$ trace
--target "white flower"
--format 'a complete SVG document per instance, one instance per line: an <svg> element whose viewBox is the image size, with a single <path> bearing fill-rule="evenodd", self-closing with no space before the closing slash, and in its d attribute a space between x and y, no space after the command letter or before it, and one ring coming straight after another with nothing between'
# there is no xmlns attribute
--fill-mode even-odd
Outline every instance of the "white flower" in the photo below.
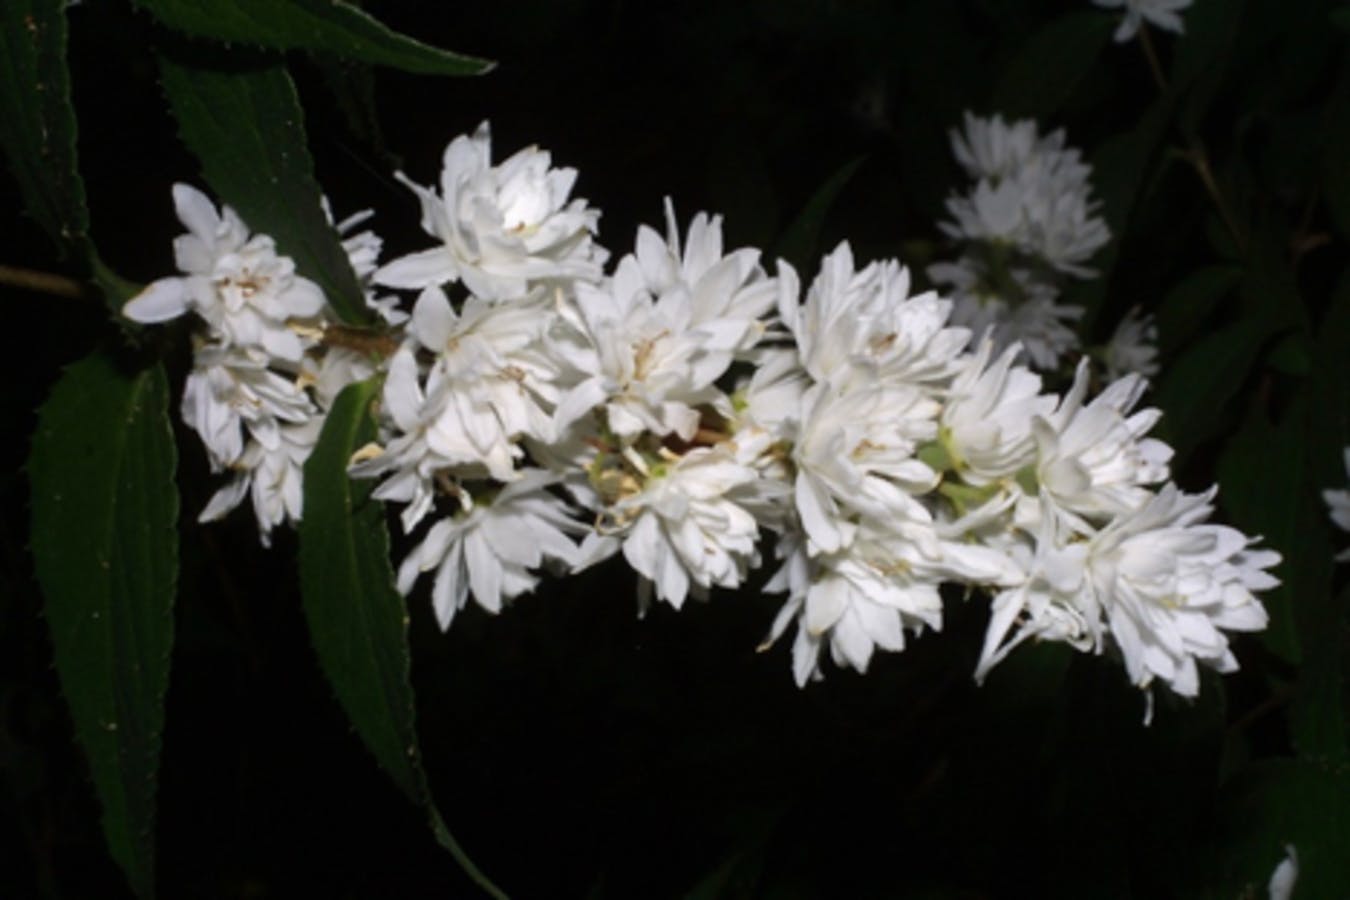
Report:
<svg viewBox="0 0 1350 900"><path fill-rule="evenodd" d="M1172 449L1159 440L1144 437L1162 413L1152 408L1129 414L1148 383L1134 374L1113 382L1088 404L1084 404L1089 375L1086 358L1079 363L1074 383L1053 414L1036 418L1032 427L1037 446L1036 474L1041 495L1060 515L1099 517L1131 513L1145 503L1151 494L1145 486L1166 480Z"/></svg>
<svg viewBox="0 0 1350 900"><path fill-rule="evenodd" d="M245 431L268 446L275 446L277 429L284 423L296 424L306 422L317 413L317 408L295 379L270 370L258 354L207 344L196 349L193 370L186 380L181 407L182 418L201 438L206 446L213 471L218 471L239 461L244 452Z"/></svg>
<svg viewBox="0 0 1350 900"><path fill-rule="evenodd" d="M1286 844L1284 848L1286 852L1286 856L1274 869L1268 883L1268 900L1291 900L1299 875L1299 863L1297 850L1293 844Z"/></svg>
<svg viewBox="0 0 1350 900"><path fill-rule="evenodd" d="M1062 149L1064 134L1062 130L1041 138L1035 121L1030 119L1016 120L1005 123L1001 115L996 114L989 118L977 117L967 110L963 117L964 132L952 129L949 135L955 157L973 180L990 179L997 182L1024 168L1035 154Z"/></svg>
<svg viewBox="0 0 1350 900"><path fill-rule="evenodd" d="M1197 660L1225 673L1238 669L1223 631L1254 631L1264 629L1268 620L1265 609L1251 592L1276 587L1279 582L1264 570L1281 561L1274 551L1249 549L1253 541L1232 528L1202 523L1212 511L1213 489L1201 495L1185 495L1169 483L1141 509L1114 521L1091 539L1088 554L1089 581L1134 684L1146 689L1155 679L1167 682L1174 692L1189 697L1198 693Z"/></svg>
<svg viewBox="0 0 1350 900"><path fill-rule="evenodd" d="M813 385L802 397L800 433L792 455L797 472L794 488L796 509L814 552L834 553L853 542L861 515L888 522L888 527L899 534L925 534L931 529L931 514L918 497L937 486L939 474L913 455L918 444L936 438L939 404L911 386L860 388L840 394L829 383Z"/></svg>
<svg viewBox="0 0 1350 900"><path fill-rule="evenodd" d="M862 520L849 547L834 553L814 554L801 533L789 532L780 539L776 553L784 563L765 587L765 592L788 594L761 649L773 644L795 620L798 629L792 649L794 677L799 687L819 676L819 653L828 643L834 663L865 673L876 647L893 652L904 650L906 628L920 634L925 627L940 631L942 625L941 582L950 578L978 584L1005 584L1020 574L999 551L939 539L933 528L892 530L885 522Z"/></svg>
<svg viewBox="0 0 1350 900"><path fill-rule="evenodd" d="M365 448L348 471L355 477L389 476L372 492L376 498L409 504L401 515L405 531L411 530L432 507L439 480L489 477L505 483L518 477L516 466L525 456L522 439L552 440L552 413L560 392L554 383L560 369L548 346L548 332L557 319L541 290L533 297L506 304L490 304L472 295L457 313L439 288L431 286L418 298L408 330L408 339L390 361L382 395L382 408L393 430L387 446ZM418 347L433 354L424 383L415 354Z"/></svg>
<svg viewBox="0 0 1350 900"><path fill-rule="evenodd" d="M174 184L173 193L177 215L190 232L174 240L176 264L185 276L157 279L123 307L125 317L144 323L165 322L193 310L208 324L215 339L226 345L260 349L275 358L297 363L309 343L287 324L292 319L311 319L319 315L327 304L317 284L295 274L294 261L276 254L273 240L265 235L249 236L247 228L232 209L225 206L219 214L206 195L184 184Z"/></svg>
<svg viewBox="0 0 1350 900"><path fill-rule="evenodd" d="M598 280L604 252L591 242L600 216L580 199L567 201L578 174L573 168L551 168L550 154L532 147L522 150L494 167L491 162L489 125L484 121L472 136L458 136L444 152L440 194L409 181L401 172L396 175L416 193L421 204L423 230L443 243L439 246L395 259L376 271L375 281L391 287L419 289L461 280L472 294L494 301L524 296L531 284L543 280Z"/></svg>
<svg viewBox="0 0 1350 900"><path fill-rule="evenodd" d="M566 534L577 529L562 501L547 490L557 478L544 470L531 469L490 497L475 499L468 510L438 520L398 568L397 589L406 596L422 573L436 570L431 595L436 618L443 631L449 627L456 612L465 606L470 592L480 607L496 614L505 602L533 590L540 578L533 572L550 559L570 568L577 560L577 547Z"/></svg>
<svg viewBox="0 0 1350 900"><path fill-rule="evenodd" d="M1123 8L1124 12L1123 18L1114 35L1115 42L1125 42L1134 36L1141 28L1145 20L1162 29L1181 34L1184 30L1183 23L1179 13L1191 6L1192 0L1091 0L1096 5L1103 8Z"/></svg>
<svg viewBox="0 0 1350 900"><path fill-rule="evenodd" d="M1224 631L1255 631L1266 627L1267 613L1251 592L1275 587L1279 582L1264 571L1280 561L1277 552L1251 549L1252 541L1233 528L1203 523L1212 510L1213 490L1201 495L1185 495L1170 483L1140 507L1116 519L1097 532L1070 533L1054 518L1043 518L1033 552L1024 555L1025 582L997 595L976 677L980 679L1016 645L1029 637L1067 642L1081 650L1101 651L1107 633L1121 652L1132 683L1144 689L1160 679L1182 696L1195 696L1199 688L1197 661L1225 673L1238 668Z"/></svg>
<svg viewBox="0 0 1350 900"><path fill-rule="evenodd" d="M428 415L426 399L421 386L417 364L411 347L404 345L391 359L382 392L382 413L392 424L395 434L386 446L370 445L357 451L348 469L349 475L358 478L369 478L392 473L373 489L372 498L407 504L400 516L404 532L410 532L432 508L437 495L437 476L452 467L452 461L435 453L428 444L426 430L435 417Z"/></svg>
<svg viewBox="0 0 1350 900"><path fill-rule="evenodd" d="M698 447L673 460L652 465L638 459L644 479L639 490L622 496L602 509L596 532L586 537L579 566L583 568L611 555L620 548L629 564L654 586L656 597L679 609L692 589L703 593L712 587L736 588L741 584L750 568L759 564L756 549L758 522L744 504L754 504L758 470L737 459L733 448L723 444L713 447Z"/></svg>
<svg viewBox="0 0 1350 900"><path fill-rule="evenodd" d="M1029 364L1041 371L1055 371L1062 358L1078 347L1078 336L1068 325L1082 317L1083 310L1080 306L1059 304L1056 287L1041 281L1029 269L1014 267L1005 269L1006 282L995 288L987 264L966 254L954 262L937 263L928 268L928 275L936 283L949 286L953 302L951 321L977 334L991 333L996 352L1016 343L1020 345Z"/></svg>
<svg viewBox="0 0 1350 900"><path fill-rule="evenodd" d="M1152 315L1142 315L1136 306L1130 310L1120 322L1104 350L1104 359L1108 379L1114 380L1131 372L1149 378L1159 371L1157 340L1158 336Z"/></svg>
<svg viewBox="0 0 1350 900"><path fill-rule="evenodd" d="M1025 368L1012 365L1021 348L1014 343L990 364L993 343L986 338L954 379L941 415L941 439L963 481L976 486L985 485L1016 474L1019 470L1035 461L1037 448L1032 435L1033 417L1050 415L1056 406L1056 398L1041 393L1041 378Z"/></svg>
<svg viewBox="0 0 1350 900"><path fill-rule="evenodd" d="M955 371L957 359L970 338L967 329L946 327L951 303L931 292L911 297L909 272L895 260L874 263L856 272L850 244L843 242L822 261L821 270L799 307L794 292L783 292L778 313L795 338L803 368L818 382L833 380L837 385L906 382L918 384L944 381Z"/></svg>
<svg viewBox="0 0 1350 900"><path fill-rule="evenodd" d="M1078 150L1065 147L1063 130L1041 137L1033 120L1020 120L1008 125L999 117L984 119L965 114L965 134L952 132L953 153L977 182L968 194L952 196L946 203L951 219L939 225L952 238L1010 247L1065 274L1083 277L1093 273L1082 265L1110 239L1105 222L1095 214L1098 204L1090 198L1090 166L1082 162Z"/></svg>
<svg viewBox="0 0 1350 900"><path fill-rule="evenodd" d="M1006 244L1067 274L1084 277L1094 274L1084 263L1109 241L1110 235L1104 221L1096 215L1097 203L1090 199L1088 184L1061 178L1061 170L1047 170L1037 167L1003 179L996 184L988 179L981 179L970 194L950 197L946 205L952 220L940 224L940 228L951 237L963 240Z"/></svg>
<svg viewBox="0 0 1350 900"><path fill-rule="evenodd" d="M665 242L645 226L638 231L637 252L620 259L613 277L598 285L576 284L573 324L585 342L569 358L585 377L560 404L556 425L564 428L595 407L603 407L610 432L628 442L645 432L691 440L699 427L699 406L714 404L722 395L714 385L736 358L754 346L766 330L762 320L783 290L796 291L795 277L772 279L758 266L758 251L742 249L722 257L720 219L697 215L682 254L670 207L669 232Z"/></svg>
<svg viewBox="0 0 1350 900"><path fill-rule="evenodd" d="M286 522L299 522L303 511L303 466L317 442L325 417L318 415L302 423L282 426L276 430L274 443L266 444L256 439L250 441L240 459L230 467L235 470L235 477L214 495L199 517L199 522L216 521L240 504L245 496L251 494L263 546L270 546L270 530Z"/></svg>
<svg viewBox="0 0 1350 900"><path fill-rule="evenodd" d="M1350 531L1350 490L1328 490L1323 491L1322 495L1329 508L1329 516L1335 524L1343 530ZM1350 477L1350 446L1344 449L1344 461L1347 474ZM1336 556L1336 561L1350 561L1350 547Z"/></svg>

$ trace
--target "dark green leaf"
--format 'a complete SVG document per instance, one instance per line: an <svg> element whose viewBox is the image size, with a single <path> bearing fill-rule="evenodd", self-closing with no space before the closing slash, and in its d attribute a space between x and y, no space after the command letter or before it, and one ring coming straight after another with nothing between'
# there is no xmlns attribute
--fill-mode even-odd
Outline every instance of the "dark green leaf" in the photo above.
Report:
<svg viewBox="0 0 1350 900"><path fill-rule="evenodd" d="M1074 283L1065 291L1065 302L1083 307L1085 311L1081 327L1083 333L1091 334L1106 297L1111 274L1119 260L1121 242L1139 199L1148 172L1165 134L1173 107L1169 96L1158 99L1141 117L1135 126L1104 141L1092 155L1093 174L1091 180L1094 195L1101 205L1101 214L1111 231L1112 239L1091 263L1100 271L1100 277Z"/></svg>
<svg viewBox="0 0 1350 900"><path fill-rule="evenodd" d="M146 898L154 893L154 835L156 783L173 633L172 609L176 588L178 498L174 478L176 455L167 415L169 388L161 365L135 372L122 371L108 355L97 353L68 369L41 410L28 465L32 488L32 549L52 635L56 668L103 807L103 827L112 854L126 872L135 891Z"/></svg>
<svg viewBox="0 0 1350 900"><path fill-rule="evenodd" d="M1037 31L1010 61L999 78L994 95L995 110L1011 116L1048 117L1064 104L1106 48L1115 24L1113 16L1090 10L1070 13L1054 20Z"/></svg>
<svg viewBox="0 0 1350 900"><path fill-rule="evenodd" d="M451 835L434 804L420 759L407 641L407 615L403 600L394 588L389 556L389 541L381 503L369 499L372 482L353 482L345 472L353 451L375 437L370 408L380 391L377 380L347 386L336 400L304 472L304 516L300 526L300 572L304 609L319 662L354 728L400 789L426 811L437 840L450 851L474 880L493 896L504 896L471 862Z"/></svg>
<svg viewBox="0 0 1350 900"><path fill-rule="evenodd" d="M1228 402L1236 395L1259 358L1262 348L1273 335L1271 323L1255 318L1243 318L1206 336L1177 358L1161 377L1155 396L1156 403L1165 413L1164 423L1166 436L1176 451L1178 465L1199 444L1213 436L1215 429L1222 421Z"/></svg>
<svg viewBox="0 0 1350 900"><path fill-rule="evenodd" d="M204 177L221 199L236 209L252 230L274 237L279 252L294 258L299 272L319 284L338 315L348 323L363 324L371 320L359 284L336 233L323 212L304 131L303 114L291 78L279 60L255 57L254 65L236 69L220 68L183 59L181 46L160 56L160 67L165 90L185 143L200 160Z"/></svg>
<svg viewBox="0 0 1350 900"><path fill-rule="evenodd" d="M1332 223L1343 239L1350 239L1350 165L1346 165L1350 157L1350 61L1343 65L1332 96L1325 107L1324 118L1325 135L1322 146L1321 165L1323 192Z"/></svg>
<svg viewBox="0 0 1350 900"><path fill-rule="evenodd" d="M67 30L63 0L12 0L0 5L0 123L0 141L21 191L27 211L44 228L64 252L83 257L89 224L84 187L77 170L76 126L66 62Z"/></svg>
<svg viewBox="0 0 1350 900"><path fill-rule="evenodd" d="M1218 851L1212 877L1220 888L1215 897L1265 896L1265 887L1277 863L1284 858L1286 845L1293 845L1298 855L1300 872L1294 896L1302 898L1343 897L1350 882L1350 855L1344 851L1350 844L1350 820L1344 812L1350 808L1350 781L1345 774L1313 763L1289 759L1277 759L1255 764L1223 787L1215 821L1219 824Z"/></svg>
<svg viewBox="0 0 1350 900"><path fill-rule="evenodd" d="M1301 658L1293 605L1303 599L1295 590L1295 573L1308 546L1307 523L1298 516L1304 500L1305 452L1302 429L1305 405L1301 403L1279 423L1269 421L1264 410L1257 405L1238 434L1228 441L1219 462L1218 477L1221 488L1219 498L1234 524L1251 534L1263 535L1264 544L1280 552L1284 559L1277 573L1282 585L1261 597L1272 619L1263 637L1268 647L1281 657L1294 662Z"/></svg>
<svg viewBox="0 0 1350 900"><path fill-rule="evenodd" d="M1213 265L1195 270L1166 294L1159 306L1156 316L1160 345L1164 353L1170 353L1183 346L1196 335L1224 298L1231 295L1241 280L1241 270L1231 266Z"/></svg>
<svg viewBox="0 0 1350 900"><path fill-rule="evenodd" d="M808 282L817 268L820 236L826 216L841 192L864 161L866 157L858 157L845 164L832 174L815 192L797 216L787 227L779 240L776 250L777 256L790 262Z"/></svg>
<svg viewBox="0 0 1350 900"><path fill-rule="evenodd" d="M1231 51L1243 16L1245 3L1241 0L1201 0L1185 13L1185 34L1175 41L1175 54L1169 77L1171 90L1185 94L1180 113L1180 125L1188 139L1195 133L1223 83Z"/></svg>
<svg viewBox="0 0 1350 900"><path fill-rule="evenodd" d="M189 35L230 43L242 43L275 50L310 50L427 75L469 75L485 73L495 65L491 62L435 48L392 30L353 5L336 0L136 0L160 21Z"/></svg>

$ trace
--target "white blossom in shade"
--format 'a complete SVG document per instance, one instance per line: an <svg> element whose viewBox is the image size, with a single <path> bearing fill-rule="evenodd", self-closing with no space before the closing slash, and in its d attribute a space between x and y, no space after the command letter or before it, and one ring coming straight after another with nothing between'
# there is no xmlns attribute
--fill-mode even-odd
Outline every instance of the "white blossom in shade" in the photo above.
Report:
<svg viewBox="0 0 1350 900"><path fill-rule="evenodd" d="M562 501L548 490L557 477L543 470L528 469L492 496L475 498L467 509L435 521L422 541L401 563L397 578L398 591L407 596L422 573L433 571L432 601L436 618L443 631L449 627L456 613L466 605L470 592L479 606L491 613L498 613L505 602L533 590L540 580L535 571L552 560L562 567L572 567L578 558L577 548L568 534L578 530Z"/></svg>
<svg viewBox="0 0 1350 900"><path fill-rule="evenodd" d="M1021 469L1036 462L1036 449L1031 423L1036 416L1049 416L1057 406L1056 397L1041 393L1041 378L1028 369L1013 364L1020 351L1020 345L1012 344L992 363L993 342L987 337L965 362L964 367L954 378L940 417L940 439L963 482L978 486L986 485L1014 475Z"/></svg>
<svg viewBox="0 0 1350 900"><path fill-rule="evenodd" d="M765 330L763 319L774 306L782 290L796 290L795 278L769 279L758 264L758 251L740 250L722 257L720 220L700 214L692 225L682 253L672 218L665 242L650 229L639 229L636 253L621 258L612 277L597 285L577 283L571 320L584 342L570 360L584 375L560 405L556 423L561 429L596 407L603 408L610 432L628 442L645 432L691 440L700 425L698 407L716 402L722 393L714 385L737 357L758 342Z"/></svg>
<svg viewBox="0 0 1350 900"><path fill-rule="evenodd" d="M1167 683L1176 694L1191 697L1199 692L1197 660L1224 673L1239 668L1224 631L1257 631L1267 626L1267 612L1251 591L1275 588L1280 582L1264 570L1281 562L1278 552L1251 548L1253 541L1233 528L1204 523L1212 511L1213 489L1201 495L1185 495L1170 483L1137 510L1115 520L1091 538L1087 558L1090 589L1121 652L1132 683L1146 689L1156 679Z"/></svg>
<svg viewBox="0 0 1350 900"><path fill-rule="evenodd" d="M954 262L933 264L927 271L933 281L948 288L953 301L951 321L978 335L990 330L997 350L1019 343L1030 365L1041 371L1054 371L1062 359L1078 347L1079 339L1071 324L1081 318L1083 311L1079 306L1059 303L1056 288L1042 281L1028 269L1013 267L1006 270L1006 295L993 285L985 264L967 255Z"/></svg>
<svg viewBox="0 0 1350 900"><path fill-rule="evenodd" d="M1091 0L1095 5L1103 8L1123 10L1123 17L1114 35L1115 42L1125 42L1135 36L1146 21L1159 28L1179 34L1184 32L1183 22L1179 13L1191 6L1192 0Z"/></svg>
<svg viewBox="0 0 1350 900"><path fill-rule="evenodd" d="M1035 154L1060 150L1063 144L1063 131L1058 131L1042 139L1034 120L1027 119L1005 122L1000 114L996 114L989 118L979 117L968 111L963 116L963 130L952 129L949 134L953 152L958 162L973 180L986 179L998 181L1019 171L1028 164Z"/></svg>
<svg viewBox="0 0 1350 900"><path fill-rule="evenodd" d="M276 431L285 423L296 424L306 422L319 411L295 378L272 371L258 354L208 344L196 348L194 366L185 383L181 411L185 423L200 436L206 446L213 471L219 471L237 462L245 453L245 432L269 446L274 446Z"/></svg>
<svg viewBox="0 0 1350 900"><path fill-rule="evenodd" d="M271 529L286 523L295 523L301 519L303 510L303 467L318 439L324 420L323 415L316 415L306 421L292 425L282 425L275 430L273 439L266 444L257 439L250 441L239 460L231 465L235 473L233 479L213 495L199 517L200 523L217 520L240 504L246 495L251 497L263 545L269 546Z"/></svg>
<svg viewBox="0 0 1350 900"><path fill-rule="evenodd" d="M158 279L125 304L122 315L137 322L160 323L193 311L207 323L215 340L226 345L260 349L271 357L297 363L311 342L290 326L290 320L314 320L327 305L319 286L295 273L293 260L276 254L274 241L266 235L249 236L248 228L229 206L218 212L207 196L185 184L174 184L173 194L177 215L189 231L174 241L176 265L184 276Z"/></svg>
<svg viewBox="0 0 1350 900"><path fill-rule="evenodd" d="M908 385L866 387L839 394L830 383L813 385L802 397L800 432L791 457L797 471L794 486L795 506L813 553L836 553L852 544L862 516L885 522L896 534L915 539L931 531L931 514L919 497L937 487L940 475L913 455L919 444L937 438L937 417L941 406L918 389Z"/></svg>
<svg viewBox="0 0 1350 900"><path fill-rule="evenodd" d="M1297 848L1291 844L1284 845L1286 854L1285 858L1281 860L1273 871L1268 883L1268 900L1291 900L1300 872Z"/></svg>
<svg viewBox="0 0 1350 900"><path fill-rule="evenodd" d="M691 591L703 593L713 587L737 588L759 560L756 548L759 524L746 506L757 502L758 471L737 458L735 450L723 444L712 447L697 447L675 459L651 465L639 463L646 470L641 488L601 508L596 530L583 541L580 568L588 566L621 550L629 565L650 583L657 599L679 609Z"/></svg>
<svg viewBox="0 0 1350 900"><path fill-rule="evenodd" d="M1350 531L1350 490L1333 490L1329 489L1323 491L1322 495L1328 506L1331 520L1342 530ZM1344 457L1344 462L1348 477L1350 477L1350 446L1343 451ZM1350 547L1336 556L1336 561L1350 561Z"/></svg>
<svg viewBox="0 0 1350 900"><path fill-rule="evenodd" d="M971 193L948 198L947 209L951 219L939 225L951 238L1008 245L1067 274L1084 277L1094 274L1084 263L1109 241L1110 233L1102 219L1096 215L1097 203L1090 198L1088 184L1064 183L1051 174L1037 171L1003 179L996 184L987 179L979 181Z"/></svg>
<svg viewBox="0 0 1350 900"><path fill-rule="evenodd" d="M1037 446L1036 474L1041 497L1053 506L1057 513L1070 516L1107 517L1133 512L1150 500L1151 492L1145 487L1166 480L1172 449L1161 441L1144 437L1162 414L1153 408L1130 413L1148 383L1135 374L1113 382L1088 404L1083 402L1089 385L1087 359L1081 361L1073 384L1052 415L1036 417L1032 427Z"/></svg>
<svg viewBox="0 0 1350 900"><path fill-rule="evenodd" d="M1143 315L1136 306L1131 309L1121 321L1104 349L1103 359L1108 379L1114 380L1131 373L1151 377L1159 372L1157 343L1158 333L1152 315Z"/></svg>
<svg viewBox="0 0 1350 900"><path fill-rule="evenodd" d="M821 270L799 307L794 291L783 293L778 314L795 338L803 367L818 382L833 380L837 385L905 382L917 384L941 382L951 375L970 336L966 328L946 328L951 303L931 292L911 297L909 271L895 261L874 262L858 272L849 243L843 242L822 261Z"/></svg>
<svg viewBox="0 0 1350 900"><path fill-rule="evenodd" d="M491 162L489 125L484 121L472 136L462 135L451 141L444 154L439 193L397 175L419 197L422 229L442 243L438 246L401 257L383 265L375 274L375 282L391 287L420 289L460 281L474 294L486 300L496 301L523 296L532 284L545 280L598 280L605 253L591 241L600 215L580 199L568 200L578 173L572 168L552 168L550 154L530 146L495 166Z"/></svg>

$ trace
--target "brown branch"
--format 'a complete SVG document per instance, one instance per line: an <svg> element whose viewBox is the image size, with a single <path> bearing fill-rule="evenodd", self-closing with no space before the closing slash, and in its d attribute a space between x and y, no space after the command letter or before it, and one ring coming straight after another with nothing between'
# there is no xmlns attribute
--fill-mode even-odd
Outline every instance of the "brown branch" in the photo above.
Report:
<svg viewBox="0 0 1350 900"><path fill-rule="evenodd" d="M341 325L329 325L323 332L322 341L325 345L354 350L364 354L385 357L393 355L398 350L399 342L392 336L363 329Z"/></svg>
<svg viewBox="0 0 1350 900"><path fill-rule="evenodd" d="M92 292L80 281L66 276L24 268L5 265L0 265L0 283L35 292L75 299L87 299L93 296Z"/></svg>

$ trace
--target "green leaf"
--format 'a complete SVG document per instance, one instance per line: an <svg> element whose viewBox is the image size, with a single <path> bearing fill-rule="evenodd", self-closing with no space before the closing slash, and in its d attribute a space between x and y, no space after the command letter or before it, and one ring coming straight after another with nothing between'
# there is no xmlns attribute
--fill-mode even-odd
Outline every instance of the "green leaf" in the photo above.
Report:
<svg viewBox="0 0 1350 900"><path fill-rule="evenodd" d="M1111 274L1119 261L1121 244L1143 190L1145 179L1165 135L1173 107L1173 98L1169 95L1156 100L1130 130L1114 135L1103 142L1092 155L1093 174L1091 179L1095 198L1101 202L1101 214L1111 231L1112 239L1091 264L1101 272L1100 277L1075 282L1066 289L1063 302L1083 307L1084 315L1079 333L1092 334L1105 301Z"/></svg>
<svg viewBox="0 0 1350 900"><path fill-rule="evenodd" d="M780 238L776 250L777 256L790 262L804 278L809 279L817 267L820 237L826 216L841 192L865 160L863 155L851 160L838 169L817 189L797 216L788 226Z"/></svg>
<svg viewBox="0 0 1350 900"><path fill-rule="evenodd" d="M994 108L1007 115L1045 117L1055 112L1072 96L1074 91L1105 50L1115 25L1113 17L1098 11L1080 11L1061 16L1035 32L1011 59L998 79L994 97Z"/></svg>
<svg viewBox="0 0 1350 900"><path fill-rule="evenodd" d="M1288 759L1272 759L1251 766L1223 787L1215 816L1218 830L1212 876L1218 883L1217 897L1265 896L1264 888L1277 863L1284 858L1286 845L1293 845L1298 855L1300 872L1294 896L1302 898L1341 897L1350 881L1350 855L1344 851L1350 844L1350 779L1344 771L1336 771L1310 762Z"/></svg>
<svg viewBox="0 0 1350 900"><path fill-rule="evenodd" d="M1183 346L1198 333L1222 300L1232 294L1241 280L1241 270L1234 266L1212 265L1195 270L1169 291L1159 305L1156 315L1161 350L1168 354Z"/></svg>
<svg viewBox="0 0 1350 900"><path fill-rule="evenodd" d="M1277 573L1282 585L1261 597L1272 619L1262 638L1271 650L1284 659L1296 662L1301 656L1294 612L1295 604L1302 599L1296 591L1296 575L1307 545L1307 524L1299 515L1303 498L1306 466L1302 424L1305 404L1300 403L1280 422L1270 422L1259 400L1242 428L1226 445L1218 464L1219 500L1235 524L1248 533L1263 535L1265 545L1279 551L1284 559Z"/></svg>
<svg viewBox="0 0 1350 900"><path fill-rule="evenodd" d="M1161 378L1155 396L1156 404L1166 413L1163 422L1167 438L1176 451L1176 467L1180 465L1194 448L1212 436L1222 421L1228 402L1237 394L1248 374L1259 359L1261 351L1274 332L1270 323L1259 318L1244 318L1207 335L1178 357Z"/></svg>
<svg viewBox="0 0 1350 900"><path fill-rule="evenodd" d="M1322 189L1333 226L1343 239L1350 239L1350 165L1346 165L1350 157L1350 60L1343 64L1332 95L1324 110L1324 135L1321 158Z"/></svg>
<svg viewBox="0 0 1350 900"><path fill-rule="evenodd" d="M303 604L313 643L322 668L355 730L404 794L425 810L436 838L480 886L495 898L505 896L473 864L447 829L434 804L420 758L407 641L408 618L403 600L394 588L389 556L389 540L381 504L369 498L373 482L353 482L345 472L353 451L374 438L375 428L369 411L380 390L377 378L346 387L336 400L304 471L304 516L300 526L300 570Z"/></svg>
<svg viewBox="0 0 1350 900"><path fill-rule="evenodd" d="M77 169L76 126L66 61L67 31L63 0L9 0L0 6L0 123L0 140L23 197L26 210L43 227L64 252L83 257L89 224L84 186Z"/></svg>
<svg viewBox="0 0 1350 900"><path fill-rule="evenodd" d="M68 368L41 410L28 464L32 490L32 549L52 636L56 667L103 809L103 827L112 855L125 871L137 895L153 896L155 796L173 633L172 609L176 590L178 497L174 480L176 454L167 414L169 391L162 365L130 373L101 351Z"/></svg>
<svg viewBox="0 0 1350 900"><path fill-rule="evenodd" d="M1185 94L1180 111L1179 124L1188 140L1194 136L1219 91L1224 85L1232 51L1245 10L1245 0L1201 0L1185 13L1185 35L1175 41L1175 53L1169 77L1171 90Z"/></svg>
<svg viewBox="0 0 1350 900"><path fill-rule="evenodd" d="M186 48L174 47L159 56L163 85L184 141L201 162L204 178L224 201L235 208L252 230L272 236L280 253L293 258L300 273L318 284L343 322L363 325L371 320L361 289L336 232L324 214L305 135L302 110L293 84L282 62L271 57L247 57L252 64L233 68L217 68L201 53L191 62L182 56Z"/></svg>
<svg viewBox="0 0 1350 900"><path fill-rule="evenodd" d="M303 50L325 52L345 58L396 68L410 73L430 75L471 75L485 73L495 67L493 62L438 49L392 30L350 3L333 0L135 0L160 21L191 36L229 43L241 43L274 50Z"/></svg>

